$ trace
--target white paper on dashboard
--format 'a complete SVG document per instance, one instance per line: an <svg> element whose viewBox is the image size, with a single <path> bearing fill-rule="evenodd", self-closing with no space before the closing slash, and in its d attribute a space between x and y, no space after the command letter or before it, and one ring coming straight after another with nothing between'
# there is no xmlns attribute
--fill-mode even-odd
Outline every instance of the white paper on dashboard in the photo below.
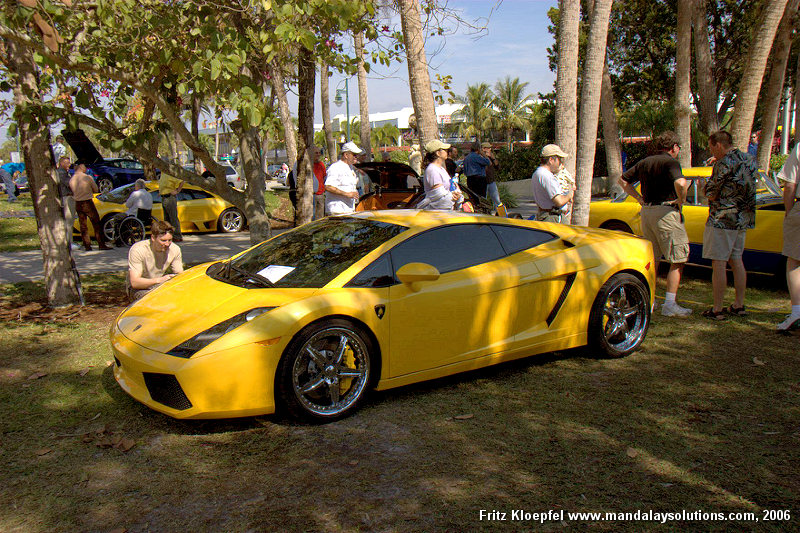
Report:
<svg viewBox="0 0 800 533"><path fill-rule="evenodd" d="M258 274L273 283L276 283L295 269L295 267L275 265L269 265L263 269L258 272Z"/></svg>

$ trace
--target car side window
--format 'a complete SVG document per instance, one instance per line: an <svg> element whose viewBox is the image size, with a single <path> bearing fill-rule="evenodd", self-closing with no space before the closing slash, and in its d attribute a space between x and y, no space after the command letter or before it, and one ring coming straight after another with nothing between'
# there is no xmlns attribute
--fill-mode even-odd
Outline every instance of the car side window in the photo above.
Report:
<svg viewBox="0 0 800 533"><path fill-rule="evenodd" d="M506 254L500 242L490 226L481 224L459 224L432 229L399 244L391 250L391 258L395 271L404 265L413 262L420 262L433 265L441 274L469 267L501 258Z"/></svg>
<svg viewBox="0 0 800 533"><path fill-rule="evenodd" d="M160 194L158 190L154 190L156 191L151 191L152 200L154 204L160 204L161 202L161 198Z"/></svg>
<svg viewBox="0 0 800 533"><path fill-rule="evenodd" d="M190 194L186 191L181 190L181 191L177 193L177 201L185 201L194 199L191 194Z"/></svg>
<svg viewBox="0 0 800 533"><path fill-rule="evenodd" d="M499 239L503 247L508 255L514 254L520 251L537 246L546 242L552 241L557 238L551 233L533 229L501 225L493 225L492 228Z"/></svg>
<svg viewBox="0 0 800 533"><path fill-rule="evenodd" d="M387 287L395 283L390 259L388 254L385 254L366 267L349 282L344 287L376 288L383 287Z"/></svg>
<svg viewBox="0 0 800 533"><path fill-rule="evenodd" d="M182 192L190 196L191 199L207 199L212 197L212 195L204 191L197 190L191 189L184 189ZM180 200L180 194L179 197Z"/></svg>

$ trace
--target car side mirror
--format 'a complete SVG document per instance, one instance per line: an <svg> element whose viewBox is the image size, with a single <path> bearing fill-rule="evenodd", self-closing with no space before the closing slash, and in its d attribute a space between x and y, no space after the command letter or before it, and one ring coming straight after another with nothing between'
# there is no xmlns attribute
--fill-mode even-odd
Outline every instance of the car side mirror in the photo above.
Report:
<svg viewBox="0 0 800 533"><path fill-rule="evenodd" d="M432 265L424 263L413 262L402 266L396 273L397 279L401 282L409 286L409 289L415 292L420 290L416 283L428 281L435 281L439 279L440 275L439 271Z"/></svg>

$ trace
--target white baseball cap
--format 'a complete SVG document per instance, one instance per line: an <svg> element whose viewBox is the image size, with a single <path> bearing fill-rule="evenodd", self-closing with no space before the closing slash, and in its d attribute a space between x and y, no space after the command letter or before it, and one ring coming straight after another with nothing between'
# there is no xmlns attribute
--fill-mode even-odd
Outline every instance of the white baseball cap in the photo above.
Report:
<svg viewBox="0 0 800 533"><path fill-rule="evenodd" d="M362 151L354 142L351 141L344 144L341 149L341 152L351 152L355 154L359 154L363 152Z"/></svg>

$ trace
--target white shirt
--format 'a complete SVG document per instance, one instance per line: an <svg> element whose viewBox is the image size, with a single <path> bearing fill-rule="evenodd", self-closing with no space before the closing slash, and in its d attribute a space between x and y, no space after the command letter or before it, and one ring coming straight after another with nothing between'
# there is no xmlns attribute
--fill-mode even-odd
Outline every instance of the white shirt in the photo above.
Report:
<svg viewBox="0 0 800 533"><path fill-rule="evenodd" d="M445 169L431 162L426 168L424 174L424 181L423 179L424 191L427 193L437 185L441 185L445 190L449 191L450 187L450 177Z"/></svg>
<svg viewBox="0 0 800 533"><path fill-rule="evenodd" d="M127 214L136 216L138 209L152 210L152 205L153 205L151 193L145 189L140 189L132 192L126 202L126 206L128 207Z"/></svg>
<svg viewBox="0 0 800 533"><path fill-rule="evenodd" d="M563 194L559 183L551 171L543 166L539 166L532 176L532 186L534 199L537 205L540 209L549 210L553 209L555 206L552 199L556 196Z"/></svg>
<svg viewBox="0 0 800 533"><path fill-rule="evenodd" d="M800 143L798 143L792 150L785 161L784 165L777 175L777 178L788 183L800 183ZM796 191L797 198L800 198L800 187L798 187Z"/></svg>
<svg viewBox="0 0 800 533"><path fill-rule="evenodd" d="M66 147L61 143L57 142L53 147L53 151L55 159L57 165L60 158L61 157L66 155Z"/></svg>
<svg viewBox="0 0 800 533"><path fill-rule="evenodd" d="M344 192L357 192L358 180L355 173L349 165L343 161L339 160L331 165L327 170L326 174L325 185L334 187ZM356 199L343 196L326 191L326 212L330 214L345 214L355 212Z"/></svg>

